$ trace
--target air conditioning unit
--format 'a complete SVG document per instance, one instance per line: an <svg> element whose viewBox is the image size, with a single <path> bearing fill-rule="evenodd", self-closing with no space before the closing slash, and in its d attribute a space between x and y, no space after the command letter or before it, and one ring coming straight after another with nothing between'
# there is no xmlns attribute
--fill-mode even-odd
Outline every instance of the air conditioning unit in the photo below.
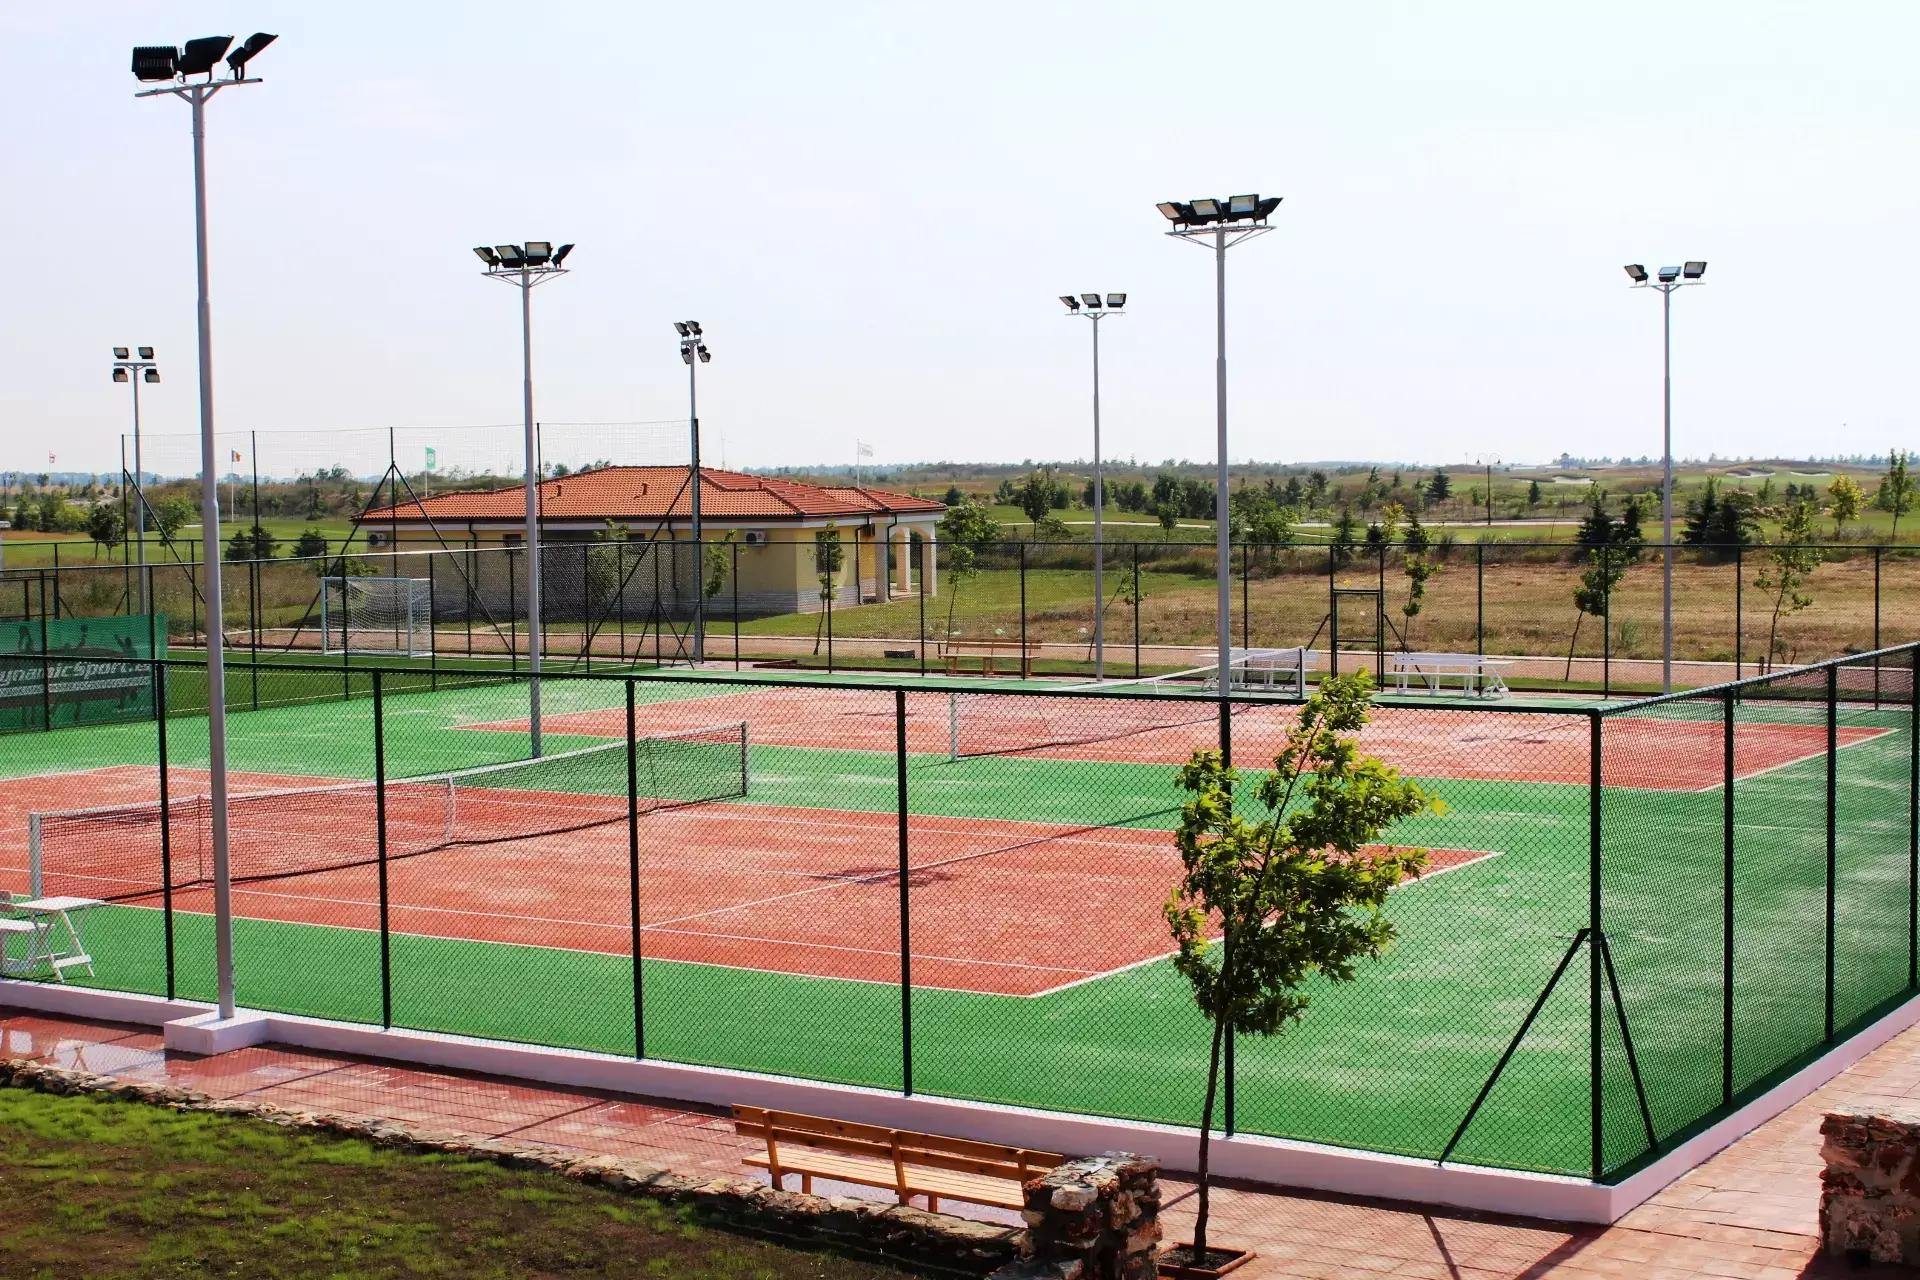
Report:
<svg viewBox="0 0 1920 1280"><path fill-rule="evenodd" d="M367 542L370 547L386 545L388 541L387 533L379 531L367 531Z"/></svg>
<svg viewBox="0 0 1920 1280"><path fill-rule="evenodd" d="M742 533L742 540L745 545L754 546L767 544L767 533L762 530L749 530Z"/></svg>

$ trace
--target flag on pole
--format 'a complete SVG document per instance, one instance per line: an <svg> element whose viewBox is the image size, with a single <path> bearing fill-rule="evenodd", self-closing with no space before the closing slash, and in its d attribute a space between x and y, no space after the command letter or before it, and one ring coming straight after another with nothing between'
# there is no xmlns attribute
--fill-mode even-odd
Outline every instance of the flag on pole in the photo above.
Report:
<svg viewBox="0 0 1920 1280"><path fill-rule="evenodd" d="M56 462L56 455L50 451L48 455L48 460L50 466Z"/></svg>
<svg viewBox="0 0 1920 1280"><path fill-rule="evenodd" d="M424 449L424 468L428 473L437 470L437 453L435 448L429 446Z"/></svg>
<svg viewBox="0 0 1920 1280"><path fill-rule="evenodd" d="M242 454L237 450L230 450L230 459L232 463L237 464L242 461Z"/></svg>
<svg viewBox="0 0 1920 1280"><path fill-rule="evenodd" d="M856 455L859 457L873 457L873 447L863 442L856 441Z"/></svg>

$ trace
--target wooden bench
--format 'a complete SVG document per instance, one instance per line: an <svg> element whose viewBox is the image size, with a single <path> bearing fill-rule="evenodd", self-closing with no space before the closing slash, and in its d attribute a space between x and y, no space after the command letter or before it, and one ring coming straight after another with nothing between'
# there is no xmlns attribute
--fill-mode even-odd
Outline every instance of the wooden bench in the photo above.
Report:
<svg viewBox="0 0 1920 1280"><path fill-rule="evenodd" d="M1038 641L1024 643L1016 637L978 640L949 640L942 642L942 655L945 661L947 676L959 675L958 665L961 658L977 656L981 661L981 675L991 676L995 674L995 657L1002 655L1018 655L1021 679L1031 679L1034 659L1041 647Z"/></svg>
<svg viewBox="0 0 1920 1280"><path fill-rule="evenodd" d="M766 1169L774 1186L781 1189L785 1175L798 1174L802 1193L811 1193L814 1177L893 1190L900 1204L924 1195L928 1211L936 1211L941 1198L1017 1210L1023 1206L1022 1184L1063 1162L1057 1154L747 1106L731 1108L737 1135L766 1142L765 1154L744 1157L746 1165Z"/></svg>

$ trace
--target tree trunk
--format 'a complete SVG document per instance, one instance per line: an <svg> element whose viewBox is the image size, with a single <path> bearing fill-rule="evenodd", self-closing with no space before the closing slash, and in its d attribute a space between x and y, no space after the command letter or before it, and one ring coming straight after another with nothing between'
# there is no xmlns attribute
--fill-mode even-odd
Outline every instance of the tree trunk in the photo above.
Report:
<svg viewBox="0 0 1920 1280"><path fill-rule="evenodd" d="M1585 610L1578 610L1576 617L1576 624L1572 634L1563 680L1570 681L1571 677L1571 667L1577 645L1578 632L1585 615Z"/></svg>
<svg viewBox="0 0 1920 1280"><path fill-rule="evenodd" d="M1195 1266L1204 1265L1208 1221L1210 1209L1209 1164L1211 1132L1224 1036L1224 1011L1216 1010L1210 1052L1209 1067L1200 1128L1197 1168L1197 1201L1192 1243L1192 1259Z"/></svg>

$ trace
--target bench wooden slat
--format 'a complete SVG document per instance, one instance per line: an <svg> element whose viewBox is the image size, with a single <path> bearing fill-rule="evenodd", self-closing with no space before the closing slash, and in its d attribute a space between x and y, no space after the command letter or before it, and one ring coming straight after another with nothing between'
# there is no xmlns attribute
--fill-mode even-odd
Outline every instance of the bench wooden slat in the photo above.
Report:
<svg viewBox="0 0 1920 1280"><path fill-rule="evenodd" d="M1021 1186L1026 1180L1058 1165L1063 1158L1055 1153L744 1106L733 1108L736 1134L766 1141L768 1154L743 1157L746 1164L767 1169L776 1182L788 1172L801 1177L804 1191L815 1176L892 1189L903 1204L916 1195L925 1196L931 1210L941 1197L1014 1209L1021 1206Z"/></svg>

